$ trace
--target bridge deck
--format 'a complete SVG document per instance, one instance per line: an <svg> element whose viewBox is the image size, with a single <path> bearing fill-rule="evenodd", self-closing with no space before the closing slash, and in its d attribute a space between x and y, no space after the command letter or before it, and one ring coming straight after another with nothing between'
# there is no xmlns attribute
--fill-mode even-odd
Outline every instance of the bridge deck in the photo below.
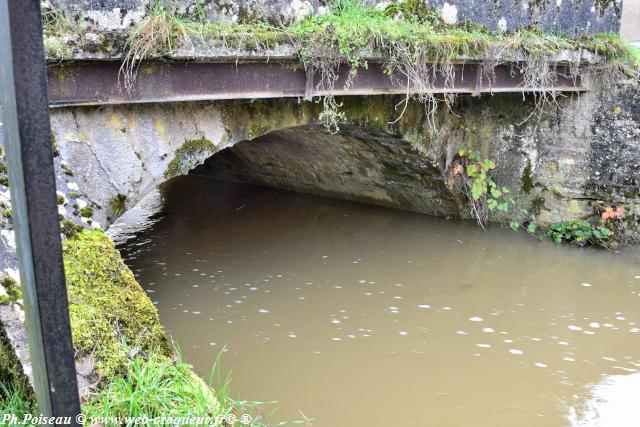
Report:
<svg viewBox="0 0 640 427"><path fill-rule="evenodd" d="M93 105L139 103L156 103L185 101L299 97L308 99L328 94L317 89L319 73L304 70L298 62L162 62L146 63L141 66L133 87L127 91L119 78L120 62L114 61L82 62L50 65L48 71L48 88L51 107L79 105ZM455 65L455 83L449 86L439 73L430 88L410 87L401 83L404 79L401 75L393 82L386 73L382 63L370 63L368 69L359 69L353 84L348 88L343 87L350 69L345 66L340 68L338 77L333 94L338 96L400 94L421 92L444 93L472 93L529 92L542 90L524 85L521 73L515 67L508 65L498 65L491 76L483 73L481 65L473 63ZM582 80L570 78L567 67L559 66L554 71L554 85L542 89L566 92L583 91L587 89Z"/></svg>

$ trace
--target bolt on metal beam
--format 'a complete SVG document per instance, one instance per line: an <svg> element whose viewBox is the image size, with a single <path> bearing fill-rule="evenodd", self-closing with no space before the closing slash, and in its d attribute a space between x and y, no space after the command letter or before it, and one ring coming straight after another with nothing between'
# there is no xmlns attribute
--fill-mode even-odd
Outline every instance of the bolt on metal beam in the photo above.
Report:
<svg viewBox="0 0 640 427"><path fill-rule="evenodd" d="M24 299L30 351L38 409L44 416L71 417L73 425L78 425L75 420L80 410L63 263L60 230L58 219L47 93L47 77L44 59L40 4L40 0L0 0L0 101L2 108L15 233Z"/></svg>

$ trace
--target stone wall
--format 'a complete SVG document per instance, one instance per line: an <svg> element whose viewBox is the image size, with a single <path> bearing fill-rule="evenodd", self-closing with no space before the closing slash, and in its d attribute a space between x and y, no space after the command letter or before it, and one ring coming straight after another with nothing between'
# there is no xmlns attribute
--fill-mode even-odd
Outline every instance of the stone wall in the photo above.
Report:
<svg viewBox="0 0 640 427"><path fill-rule="evenodd" d="M424 0L426 5L440 11L445 20L452 23L467 20L496 29L509 30L524 26L536 25L546 30L570 34L593 34L599 32L617 32L620 26L621 0L556 0L552 2L544 0ZM210 21L231 23L264 20L277 24L303 18L311 14L323 14L326 10L331 0L163 0L160 2L182 12L193 12L198 7ZM124 29L144 18L147 6L155 0L46 0L42 3L48 8L52 7L69 11L72 15L106 30ZM388 0L364 0L370 5L381 8L393 2Z"/></svg>
<svg viewBox="0 0 640 427"><path fill-rule="evenodd" d="M620 33L633 43L640 47L640 26L638 25L640 22L640 0L625 0L623 4Z"/></svg>

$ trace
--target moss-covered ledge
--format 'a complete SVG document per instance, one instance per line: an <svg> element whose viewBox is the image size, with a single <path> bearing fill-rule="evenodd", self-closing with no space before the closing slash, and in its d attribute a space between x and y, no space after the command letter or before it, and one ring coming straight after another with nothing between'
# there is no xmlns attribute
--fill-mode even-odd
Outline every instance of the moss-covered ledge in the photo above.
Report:
<svg viewBox="0 0 640 427"><path fill-rule="evenodd" d="M45 51L49 62L110 59L123 60L126 68L144 59L198 60L253 59L260 57L275 59L300 59L306 64L329 54L353 65L364 65L364 61L372 59L398 60L398 54L407 49L413 53L439 61L500 60L527 61L529 56L544 57L556 62L593 61L598 54L604 60L638 61L640 54L632 52L629 44L615 34L603 34L573 38L529 28L512 31L491 31L485 27L468 22L454 24L446 22L438 12L414 0L387 3L383 8L370 7L360 0L330 0L325 13L279 25L265 21L255 20L250 23L231 24L208 21L196 12L180 12L157 1L149 2L144 19L134 26L114 31L105 31L72 17L63 10L53 10L44 16Z"/></svg>
<svg viewBox="0 0 640 427"><path fill-rule="evenodd" d="M65 273L66 273L73 341L78 357L92 355L95 361L95 372L101 378L110 378L125 371L129 351L134 349L162 354L168 356L172 354L159 321L157 311L126 265L107 236L99 230L80 232L63 241Z"/></svg>

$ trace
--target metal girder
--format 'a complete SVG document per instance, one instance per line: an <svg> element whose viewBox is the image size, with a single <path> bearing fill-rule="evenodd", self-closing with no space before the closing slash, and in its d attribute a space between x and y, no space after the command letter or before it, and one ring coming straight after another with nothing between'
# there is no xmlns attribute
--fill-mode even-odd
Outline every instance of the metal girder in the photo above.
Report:
<svg viewBox="0 0 640 427"><path fill-rule="evenodd" d="M0 0L0 90L12 204L12 213L23 292L31 362L39 412L46 416L70 417L72 425L78 425L74 419L80 412L73 348L72 344L57 206L47 95L47 82L44 58L39 0Z"/></svg>
<svg viewBox="0 0 640 427"><path fill-rule="evenodd" d="M48 71L50 106L56 106L170 102L185 101L301 97L307 99L328 94L317 89L319 73L309 70L305 71L298 62L165 62L143 63L138 72L134 85L128 92L119 79L120 63L113 61L103 62L75 63L51 65ZM432 86L428 88L407 87L402 76L395 76L391 80L380 63L370 63L368 69L359 69L356 77L349 88L343 87L350 70L347 66L341 67L332 95L336 96L402 94L419 92L448 93L472 93L525 92L538 91L542 88L525 87L519 70L508 65L498 65L490 75L483 73L481 65L472 63L455 65L455 80L453 86L447 84L444 77L437 71ZM572 79L566 67L558 67L555 71L555 85L544 90L569 91L585 91L580 78Z"/></svg>

